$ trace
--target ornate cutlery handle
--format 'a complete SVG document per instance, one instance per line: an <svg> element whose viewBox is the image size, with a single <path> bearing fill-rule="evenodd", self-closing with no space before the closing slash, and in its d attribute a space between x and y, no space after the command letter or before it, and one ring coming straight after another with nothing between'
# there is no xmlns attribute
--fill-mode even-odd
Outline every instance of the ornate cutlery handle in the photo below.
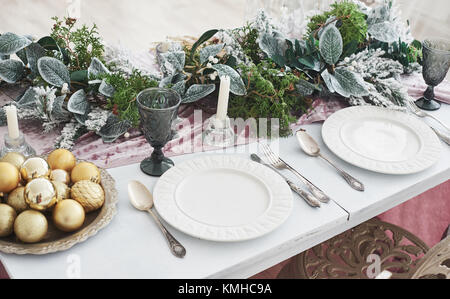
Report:
<svg viewBox="0 0 450 299"><path fill-rule="evenodd" d="M306 192L301 189L292 182L290 180L286 179L286 181L292 190L296 193L302 198L311 206L317 208L321 207L321 203L313 196L312 196Z"/></svg>
<svg viewBox="0 0 450 299"><path fill-rule="evenodd" d="M295 174L307 187L310 191L320 202L327 203L331 200L330 199L326 194L307 179L296 170L289 165L287 163L280 159L288 168L291 172Z"/></svg>
<svg viewBox="0 0 450 299"><path fill-rule="evenodd" d="M326 161L335 168L346 181L352 188L358 191L362 191L361 192L365 191L365 189L364 184L346 172L339 168L332 162L328 159L322 155L320 154L319 156Z"/></svg>
<svg viewBox="0 0 450 299"><path fill-rule="evenodd" d="M443 140L446 144L450 145L450 136L446 135L440 131L432 127L431 127L434 132L435 132L437 136Z"/></svg>
<svg viewBox="0 0 450 299"><path fill-rule="evenodd" d="M171 251L176 257L183 258L186 254L186 250L170 233L164 226L161 222L158 216L150 209L148 211L150 215L154 218L156 222L166 238L169 244Z"/></svg>

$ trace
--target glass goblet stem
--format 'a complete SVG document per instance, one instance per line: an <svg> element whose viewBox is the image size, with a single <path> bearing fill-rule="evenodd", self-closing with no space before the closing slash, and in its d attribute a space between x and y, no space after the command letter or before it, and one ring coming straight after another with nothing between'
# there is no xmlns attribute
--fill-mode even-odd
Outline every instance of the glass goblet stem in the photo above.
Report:
<svg viewBox="0 0 450 299"><path fill-rule="evenodd" d="M434 90L434 86L429 85L424 93L424 97L428 100L430 100L428 101L434 100L435 95Z"/></svg>

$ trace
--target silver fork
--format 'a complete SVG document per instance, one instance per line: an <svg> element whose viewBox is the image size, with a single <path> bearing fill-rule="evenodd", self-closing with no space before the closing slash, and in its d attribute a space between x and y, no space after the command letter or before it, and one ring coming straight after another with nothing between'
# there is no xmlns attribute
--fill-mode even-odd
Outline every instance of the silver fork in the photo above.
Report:
<svg viewBox="0 0 450 299"><path fill-rule="evenodd" d="M416 105L414 101L410 100L406 101L406 103L407 105L416 116L423 118L428 117L433 119L446 129L448 131L450 131L450 128L440 120L436 117L432 115L427 113L422 110Z"/></svg>
<svg viewBox="0 0 450 299"><path fill-rule="evenodd" d="M307 187L310 192L320 201L324 203L329 203L330 199L326 194L307 179L296 170L284 161L272 151L268 145L260 143L262 150L264 154L267 158L272 166L280 170L285 169L289 170L297 176Z"/></svg>

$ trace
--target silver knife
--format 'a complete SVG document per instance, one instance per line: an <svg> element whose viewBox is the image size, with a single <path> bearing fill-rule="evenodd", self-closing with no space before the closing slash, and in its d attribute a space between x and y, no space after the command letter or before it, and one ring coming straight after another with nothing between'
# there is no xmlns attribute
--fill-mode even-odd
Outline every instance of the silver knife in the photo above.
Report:
<svg viewBox="0 0 450 299"><path fill-rule="evenodd" d="M450 146L450 136L446 135L437 129L433 127L430 126L433 131L435 132L438 137L448 145Z"/></svg>
<svg viewBox="0 0 450 299"><path fill-rule="evenodd" d="M321 203L312 195L306 192L296 185L280 172L277 169L266 163L256 154L252 154L251 159L255 162L259 163L271 169L281 176L295 193L299 195L302 198L311 206L317 208L321 207Z"/></svg>

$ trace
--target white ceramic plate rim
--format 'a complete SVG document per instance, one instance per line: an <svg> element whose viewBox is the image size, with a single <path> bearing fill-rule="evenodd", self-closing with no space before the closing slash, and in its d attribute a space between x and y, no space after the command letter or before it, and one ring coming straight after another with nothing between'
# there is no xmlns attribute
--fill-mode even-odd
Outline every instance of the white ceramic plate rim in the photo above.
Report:
<svg viewBox="0 0 450 299"><path fill-rule="evenodd" d="M234 156L218 155L213 155L188 161L175 166L165 173L158 181L154 189L154 204L160 216L168 223L175 228L191 236L205 240L221 242L232 242L243 241L257 238L267 234L273 231L285 222L290 215L293 207L293 197L289 187L281 177L268 168L260 164ZM271 202L270 206L263 214L253 221L243 225L227 227L210 225L198 221L188 216L181 210L176 202L175 194L179 184L191 175L204 171L213 169L228 169L242 172L257 179L262 182L269 191L271 195Z"/></svg>
<svg viewBox="0 0 450 299"><path fill-rule="evenodd" d="M411 115L403 112L385 108L372 106L358 106L344 109L335 113L326 120L322 128L322 136L325 143L330 150L340 158L349 163L358 167L379 173L398 175L414 174L426 170L435 164L440 158L442 147L438 138L434 132L422 121ZM357 118L367 118L367 117L383 119L387 121L400 123L413 131L418 137L422 145L418 153L408 160L396 162L386 161L377 161L363 155L354 151L345 144L341 137L341 130L350 120L354 121Z"/></svg>

